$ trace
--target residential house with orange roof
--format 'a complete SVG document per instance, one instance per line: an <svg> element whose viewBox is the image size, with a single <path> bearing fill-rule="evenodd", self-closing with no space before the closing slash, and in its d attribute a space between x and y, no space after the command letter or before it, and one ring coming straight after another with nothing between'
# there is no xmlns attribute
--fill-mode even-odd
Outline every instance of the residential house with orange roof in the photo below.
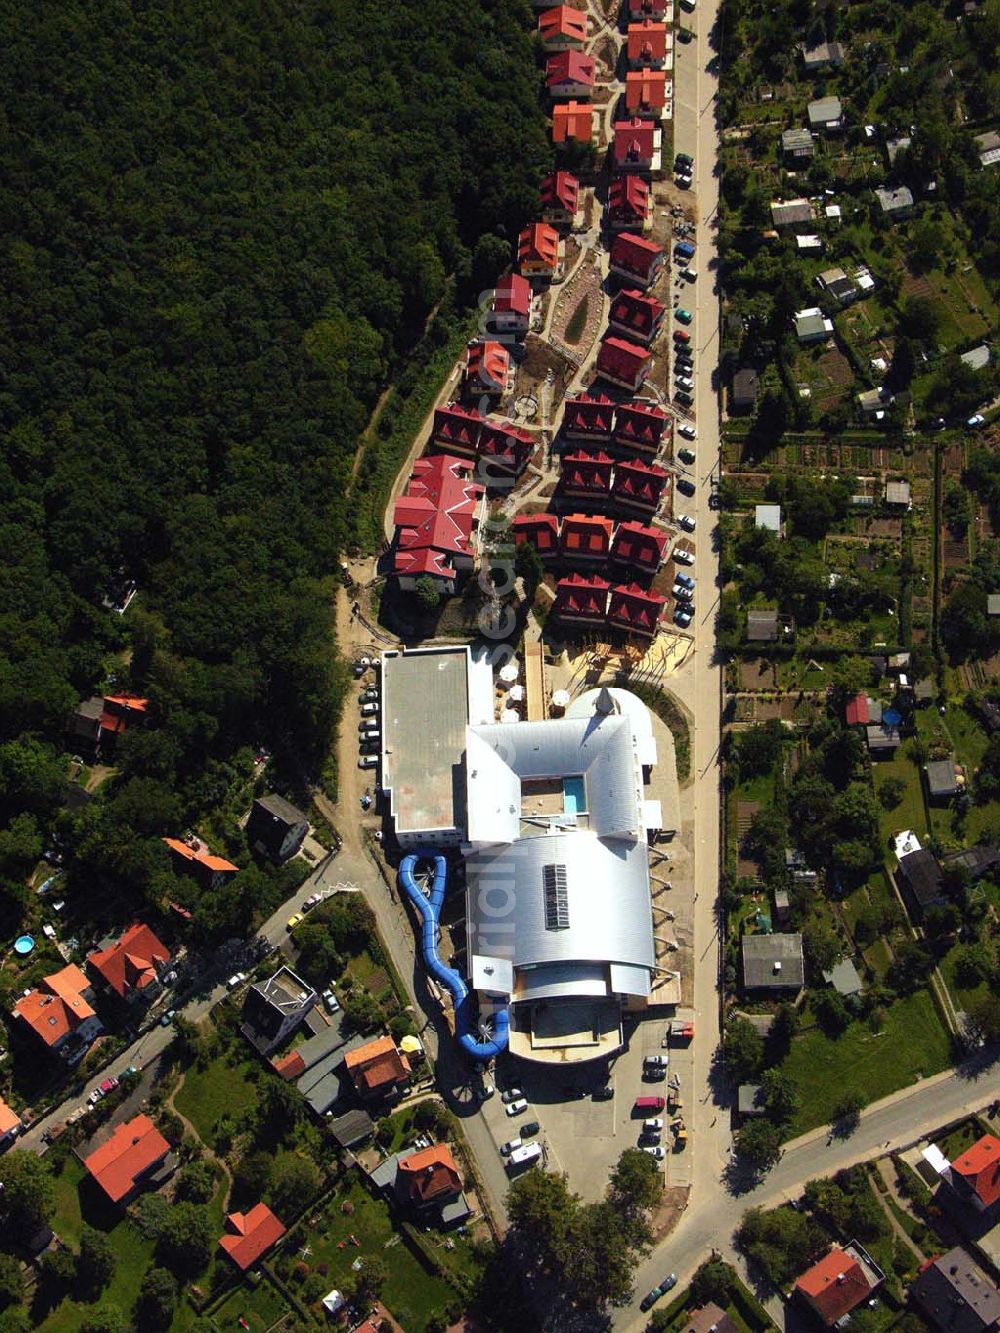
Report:
<svg viewBox="0 0 1000 1333"><path fill-rule="evenodd" d="M23 1127L21 1119L7 1104L4 1100L0 1097L0 1150L9 1147Z"/></svg>
<svg viewBox="0 0 1000 1333"><path fill-rule="evenodd" d="M558 581L552 613L561 623L581 625L602 628L606 623L607 596L610 583L598 575L571 574Z"/></svg>
<svg viewBox="0 0 1000 1333"><path fill-rule="evenodd" d="M596 365L597 372L610 383L633 392L641 386L652 368L652 354L648 348L615 336L606 336L602 342L598 354Z"/></svg>
<svg viewBox="0 0 1000 1333"><path fill-rule="evenodd" d="M88 954L86 961L89 969L110 992L131 1005L139 1001L150 1002L160 991L160 979L170 960L170 954L149 926L142 923L133 923L119 938Z"/></svg>
<svg viewBox="0 0 1000 1333"><path fill-rule="evenodd" d="M479 466L477 476L488 488L505 484L523 472L536 448L536 439L530 433L508 422L498 423L486 420L481 431L479 446Z"/></svg>
<svg viewBox="0 0 1000 1333"><path fill-rule="evenodd" d="M554 171L547 174L541 182L540 191L541 214L544 221L558 227L568 227L574 224L579 206L580 182L577 177L566 171Z"/></svg>
<svg viewBox="0 0 1000 1333"><path fill-rule="evenodd" d="M146 1114L139 1114L129 1121L118 1125L104 1143L81 1161L88 1173L111 1202L124 1206L147 1184L160 1184L174 1167L170 1145Z"/></svg>
<svg viewBox="0 0 1000 1333"><path fill-rule="evenodd" d="M386 1035L347 1053L344 1058L344 1065L359 1095L366 1100L383 1099L402 1091L409 1082L411 1073L410 1066L406 1056L399 1052L392 1037Z"/></svg>
<svg viewBox="0 0 1000 1333"><path fill-rule="evenodd" d="M576 50L566 50L551 56L546 63L546 86L549 96L554 100L565 98L591 98L596 72L596 62L592 57Z"/></svg>
<svg viewBox="0 0 1000 1333"><path fill-rule="evenodd" d="M612 519L596 515L570 514L562 518L560 537L560 553L563 559L569 561L606 561L610 552L614 526Z"/></svg>
<svg viewBox="0 0 1000 1333"><path fill-rule="evenodd" d="M614 170L622 172L650 172L659 169L661 134L653 120L635 117L615 122L613 129L612 159Z"/></svg>
<svg viewBox="0 0 1000 1333"><path fill-rule="evenodd" d="M884 1279L884 1275L861 1246L853 1241L843 1248L836 1246L797 1280L793 1292L827 1328L831 1328L869 1297Z"/></svg>
<svg viewBox="0 0 1000 1333"><path fill-rule="evenodd" d="M58 972L42 979L38 986L18 998L12 1010L16 1018L39 1039L50 1052L57 1054L69 1064L75 1064L82 1058L95 1038L103 1032L103 1025L92 1006L93 992L86 976L76 964L69 964Z"/></svg>
<svg viewBox="0 0 1000 1333"><path fill-rule="evenodd" d="M526 277L516 273L512 273L501 278L495 290L490 319L493 329L499 332L506 332L522 335L526 334L529 327L532 303L532 291L530 283Z"/></svg>
<svg viewBox="0 0 1000 1333"><path fill-rule="evenodd" d="M474 458L478 449L479 434L484 418L477 410L456 402L435 409L431 438L432 444L453 455Z"/></svg>
<svg viewBox="0 0 1000 1333"><path fill-rule="evenodd" d="M568 439L600 443L610 441L614 425L615 407L611 399L603 394L591 395L583 393L564 401L564 412L561 429L564 436Z"/></svg>
<svg viewBox="0 0 1000 1333"><path fill-rule="evenodd" d="M990 1212L1000 1199L1000 1138L992 1134L985 1134L951 1162L945 1177L956 1197L980 1214Z"/></svg>
<svg viewBox="0 0 1000 1333"><path fill-rule="evenodd" d="M286 1232L285 1226L264 1203L260 1202L246 1212L234 1212L226 1216L226 1232L219 1240L219 1245L239 1269L244 1272L257 1263L261 1258Z"/></svg>
<svg viewBox="0 0 1000 1333"><path fill-rule="evenodd" d="M465 375L465 391L472 396L500 397L506 392L509 369L509 353L499 342L491 340L474 340L467 345Z"/></svg>
<svg viewBox="0 0 1000 1333"><path fill-rule="evenodd" d="M95 696L83 701L68 715L65 728L67 742L72 751L92 761L99 757L102 747L113 743L129 726L144 723L148 710L148 699L121 693L121 695Z"/></svg>
<svg viewBox="0 0 1000 1333"><path fill-rule="evenodd" d="M370 1172L370 1183L386 1195L396 1207L406 1214L415 1215L422 1225L433 1224L444 1226L454 1225L466 1219L472 1212L463 1192L463 1180L448 1144L438 1143L415 1151L407 1150L392 1154Z"/></svg>
<svg viewBox="0 0 1000 1333"><path fill-rule="evenodd" d="M165 837L161 840L166 844L171 853L175 871L191 874L205 889L218 889L229 876L238 873L239 867L225 859L212 853L205 844L198 839L188 841Z"/></svg>
<svg viewBox="0 0 1000 1333"><path fill-rule="evenodd" d="M594 112L589 104L575 101L555 104L552 113L552 140L556 145L571 142L591 143L594 133Z"/></svg>
<svg viewBox="0 0 1000 1333"><path fill-rule="evenodd" d="M656 279L663 266L665 258L663 247L655 242L635 233L621 232L613 240L610 255L610 272L644 289L648 289Z"/></svg>
<svg viewBox="0 0 1000 1333"><path fill-rule="evenodd" d="M538 24L538 32L543 48L549 52L553 52L574 49L582 52L587 38L587 16L585 12L565 5L547 9L540 14Z"/></svg>
<svg viewBox="0 0 1000 1333"><path fill-rule="evenodd" d="M639 175L622 175L614 178L609 188L606 212L609 227L613 232L624 230L643 232L649 224L652 210L652 196L649 184Z"/></svg>
<svg viewBox="0 0 1000 1333"><path fill-rule="evenodd" d="M392 569L401 589L412 590L420 578L427 576L439 581L448 593L454 592L457 577L472 570L474 563L473 534L478 526L485 494L484 487L473 480L474 462L447 454L436 454L417 459L404 493L396 503L393 516L395 532Z"/></svg>
<svg viewBox="0 0 1000 1333"><path fill-rule="evenodd" d="M658 508L669 476L663 468L636 458L619 461L616 465L611 497L622 507L641 510L651 516Z"/></svg>
<svg viewBox="0 0 1000 1333"><path fill-rule="evenodd" d="M612 332L620 334L630 341L649 346L659 334L667 310L663 303L639 290L631 288L620 291L612 302L609 318L609 327Z"/></svg>
<svg viewBox="0 0 1000 1333"><path fill-rule="evenodd" d="M628 0L628 15L631 22L650 19L660 21L664 19L667 9L667 0Z"/></svg>
<svg viewBox="0 0 1000 1333"><path fill-rule="evenodd" d="M522 542L530 543L543 559L550 559L558 554L559 540L559 522L556 514L549 512L528 515L522 514L513 517L512 528L515 546Z"/></svg>
<svg viewBox="0 0 1000 1333"><path fill-rule="evenodd" d="M654 575L661 564L667 540L667 533L628 519L617 526L610 552L611 561L627 566L631 570Z"/></svg>
<svg viewBox="0 0 1000 1333"><path fill-rule="evenodd" d="M666 599L654 592L645 590L637 583L612 587L607 617L609 627L628 633L650 638L655 635Z"/></svg>
<svg viewBox="0 0 1000 1333"><path fill-rule="evenodd" d="M619 405L616 412L612 445L616 450L639 451L650 457L655 457L659 450L664 433L667 428L668 416L665 410L654 403L641 401Z"/></svg>
<svg viewBox="0 0 1000 1333"><path fill-rule="evenodd" d="M645 19L640 22L629 25L627 31L627 58L630 68L662 68L665 63L668 46L668 31L665 24L651 19Z"/></svg>
<svg viewBox="0 0 1000 1333"><path fill-rule="evenodd" d="M601 450L594 454L580 452L563 454L560 481L560 490L565 496L596 501L606 500L611 492L613 471L613 460Z"/></svg>
<svg viewBox="0 0 1000 1333"><path fill-rule="evenodd" d="M656 120L662 118L667 99L667 77L665 71L646 68L627 72L626 79L625 104L629 116L649 116Z"/></svg>
<svg viewBox="0 0 1000 1333"><path fill-rule="evenodd" d="M556 272L559 265L560 253L560 237L558 231L547 223L537 222L524 228L519 235L517 251L518 266L525 277L551 278Z"/></svg>

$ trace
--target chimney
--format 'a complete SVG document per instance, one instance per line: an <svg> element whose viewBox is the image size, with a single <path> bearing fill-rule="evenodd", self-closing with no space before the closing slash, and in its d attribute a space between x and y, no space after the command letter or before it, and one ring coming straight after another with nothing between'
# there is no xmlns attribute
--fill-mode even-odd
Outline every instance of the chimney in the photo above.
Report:
<svg viewBox="0 0 1000 1333"><path fill-rule="evenodd" d="M775 961L773 965L773 969L776 974L781 972L782 965L780 961Z"/></svg>
<svg viewBox="0 0 1000 1333"><path fill-rule="evenodd" d="M840 1272L837 1276L836 1281L838 1285L845 1283L845 1274Z"/></svg>

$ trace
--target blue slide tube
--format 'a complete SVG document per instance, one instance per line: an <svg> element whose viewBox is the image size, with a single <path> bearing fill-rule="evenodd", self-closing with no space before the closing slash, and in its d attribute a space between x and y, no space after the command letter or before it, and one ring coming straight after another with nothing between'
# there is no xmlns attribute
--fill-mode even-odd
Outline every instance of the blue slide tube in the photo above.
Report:
<svg viewBox="0 0 1000 1333"><path fill-rule="evenodd" d="M473 1004L467 985L459 973L442 962L438 952L439 917L445 894L447 877L447 862L444 856L432 850L422 849L403 857L399 867L399 880L404 890L419 912L421 919L421 952L427 970L453 997L456 1037L461 1048L474 1059L483 1062L493 1059L507 1047L509 1034L509 1012L507 1006L497 1009L492 1016L493 1038L484 1040L473 1027L472 1012ZM419 861L433 861L434 875L429 897L414 880L414 871Z"/></svg>

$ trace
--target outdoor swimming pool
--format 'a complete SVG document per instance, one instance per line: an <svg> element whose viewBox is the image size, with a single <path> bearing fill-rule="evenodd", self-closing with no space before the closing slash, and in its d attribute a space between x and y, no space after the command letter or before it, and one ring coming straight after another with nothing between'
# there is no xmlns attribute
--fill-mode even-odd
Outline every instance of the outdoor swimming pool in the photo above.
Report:
<svg viewBox="0 0 1000 1333"><path fill-rule="evenodd" d="M586 811L586 798L584 781L582 777L570 777L563 780L563 806L565 814L576 815Z"/></svg>

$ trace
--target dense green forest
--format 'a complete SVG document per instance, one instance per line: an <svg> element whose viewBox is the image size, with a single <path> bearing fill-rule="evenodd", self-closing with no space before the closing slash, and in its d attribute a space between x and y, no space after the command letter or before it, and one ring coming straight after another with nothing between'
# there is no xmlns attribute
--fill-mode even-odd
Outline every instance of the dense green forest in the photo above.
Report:
<svg viewBox="0 0 1000 1333"><path fill-rule="evenodd" d="M246 770L249 745L268 745L285 775L300 782L321 764L336 719L340 686L331 621L332 578L353 530L348 483L357 440L379 391L393 377L444 295L429 337L444 341L461 305L509 253L509 239L532 209L547 150L526 0L427 0L421 5L350 6L337 0L116 0L38 4L9 0L0 65L5 93L0 130L0 496L3 554L0 618L0 888L9 908L25 898L24 877L54 821L102 901L132 891L161 900L172 876L156 834L179 830L212 806ZM85 694L105 688L109 675L151 699L151 727L123 738L118 779L82 816L59 813L65 713ZM125 617L104 606L129 579L140 593ZM232 914L247 916L253 896L234 891ZM215 907L204 906L205 925L226 926Z"/></svg>

